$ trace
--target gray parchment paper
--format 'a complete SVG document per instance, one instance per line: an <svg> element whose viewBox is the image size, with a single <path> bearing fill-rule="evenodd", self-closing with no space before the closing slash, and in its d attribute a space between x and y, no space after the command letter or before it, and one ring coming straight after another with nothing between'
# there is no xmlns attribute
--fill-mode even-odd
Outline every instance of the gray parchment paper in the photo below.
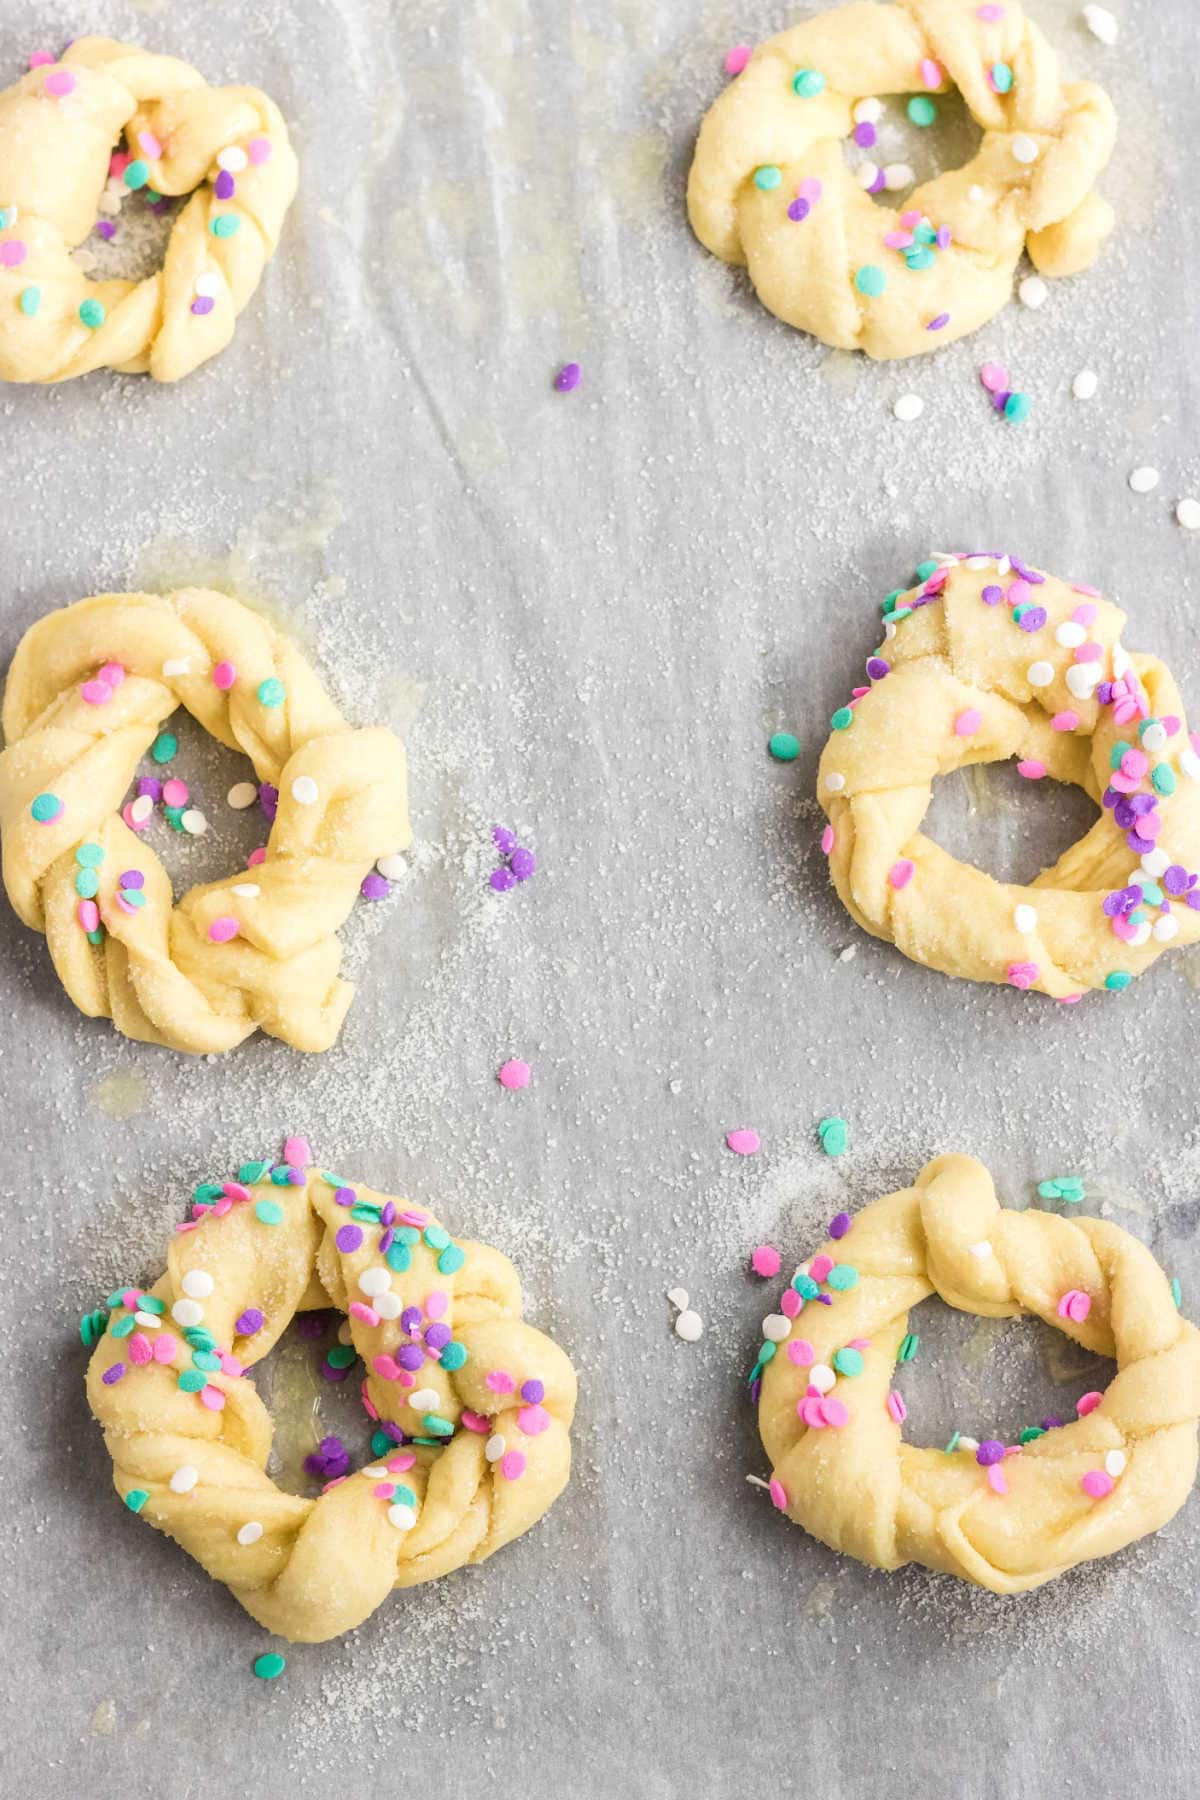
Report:
<svg viewBox="0 0 1200 1800"><path fill-rule="evenodd" d="M1036 1L1071 70L1109 82L1124 126L1107 187L1120 229L1097 269L917 366L878 366L828 352L778 323L690 238L681 203L692 140L731 43L761 38L813 9L807 0L113 0L0 8L5 80L34 48L97 29L189 57L212 79L261 83L293 123L303 183L279 253L227 352L176 389L101 375L57 389L4 391L0 651L43 612L89 592L204 580L239 591L296 632L354 718L393 720L408 737L416 842L405 881L346 934L362 987L339 1047L311 1061L265 1040L208 1064L125 1042L66 1002L41 944L0 907L5 1201L0 1247L5 1786L12 1792L280 1800L297 1792L638 1800L781 1793L835 1800L1194 1791L1198 1505L1138 1549L1011 1602L912 1570L886 1577L837 1558L780 1519L745 1477L764 1465L741 1385L774 1293L745 1274L747 1252L765 1238L794 1266L839 1206L859 1206L950 1147L988 1159L1008 1204L1029 1205L1041 1176L1082 1173L1090 1206L1143 1236L1200 1306L1193 1035L1200 962L1179 953L1124 996L1067 1009L1015 993L948 983L856 932L827 888L810 792L825 723L874 646L877 601L930 550L996 543L1122 600L1131 644L1160 652L1200 708L1195 632L1199 543L1173 522L1177 498L1198 491L1194 4L1115 0L1123 41L1106 51L1068 0ZM340 1643L296 1650L273 1685L250 1674L268 1639L183 1553L121 1508L84 1397L75 1319L116 1281L152 1279L194 1182L275 1147L287 1130L307 1131L321 1158L503 1247L526 1277L530 1316L570 1349L582 1375L575 1481L542 1526L486 1566L401 1595ZM914 1438L1016 1428L1097 1380L1033 1324L985 1325L929 1304L906 1387ZM932 823L946 844L996 870L1027 874L1087 823L1087 806L997 772L941 792ZM185 731L177 764L213 822L207 838L167 845L178 884L216 873L254 841L222 796L244 769ZM293 1353L263 1376L279 1415L281 1473L312 1443L312 1363ZM540 859L532 883L489 895L491 825L515 827ZM1015 430L993 417L976 376L985 357L1007 362L1035 411ZM694 1347L674 1338L665 1289L685 1284L708 1329ZM831 1111L851 1122L847 1156L824 1159L812 1127ZM528 1091L503 1093L494 1071L511 1054L535 1068ZM785 727L803 741L797 764L771 764L765 739ZM1137 498L1126 477L1140 463L1161 469L1161 487ZM725 1131L758 1129L757 1157L730 1156ZM928 169L940 137L894 140ZM569 357L585 370L569 398L551 380ZM914 425L890 410L906 391L926 402ZM1082 367L1100 377L1090 404L1070 395Z"/></svg>

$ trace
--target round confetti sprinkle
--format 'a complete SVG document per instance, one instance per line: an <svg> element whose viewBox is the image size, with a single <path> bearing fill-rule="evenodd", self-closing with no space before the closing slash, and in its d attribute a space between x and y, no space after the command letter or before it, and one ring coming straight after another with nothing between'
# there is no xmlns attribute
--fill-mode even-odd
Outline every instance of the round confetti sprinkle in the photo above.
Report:
<svg viewBox="0 0 1200 1800"><path fill-rule="evenodd" d="M768 748L771 755L776 761L787 762L795 760L800 753L800 743L798 737L786 732L777 732L769 738Z"/></svg>
<svg viewBox="0 0 1200 1800"><path fill-rule="evenodd" d="M846 1120L838 1116L829 1116L820 1120L817 1127L817 1135L824 1153L832 1158L844 1154L848 1146L848 1125Z"/></svg>
<svg viewBox="0 0 1200 1800"><path fill-rule="evenodd" d="M87 298L79 305L78 316L82 324L89 329L97 329L103 324L106 316L106 309L99 300L92 298Z"/></svg>
<svg viewBox="0 0 1200 1800"><path fill-rule="evenodd" d="M751 1128L734 1129L726 1134L725 1143L734 1154L745 1156L754 1154L760 1149L761 1140L758 1132Z"/></svg>
<svg viewBox="0 0 1200 1800"><path fill-rule="evenodd" d="M264 1681L270 1681L279 1677L286 1669L286 1660L283 1655L276 1653L265 1653L256 1658L253 1667L254 1675ZM239 1532L239 1541L248 1541L242 1539Z"/></svg>
<svg viewBox="0 0 1200 1800"><path fill-rule="evenodd" d="M753 178L755 186L762 192L771 192L778 188L782 180L782 172L775 164L760 165L755 171Z"/></svg>
<svg viewBox="0 0 1200 1800"><path fill-rule="evenodd" d="M576 362L568 362L560 367L554 379L554 386L560 393L568 393L573 391L579 386L582 375L581 365Z"/></svg>
<svg viewBox="0 0 1200 1800"><path fill-rule="evenodd" d="M752 48L747 45L738 45L731 48L726 54L724 61L725 72L731 77L740 74L749 62L752 54Z"/></svg>
<svg viewBox="0 0 1200 1800"><path fill-rule="evenodd" d="M526 1088L530 1084L532 1071L529 1064L519 1058L512 1058L503 1063L497 1073L497 1079L502 1086L509 1090L518 1090Z"/></svg>
<svg viewBox="0 0 1200 1800"><path fill-rule="evenodd" d="M856 289L866 297L879 297L886 291L887 279L882 269L875 265L867 264L858 268L854 277Z"/></svg>
<svg viewBox="0 0 1200 1800"><path fill-rule="evenodd" d="M938 115L936 103L926 95L914 95L907 103L906 110L909 120L918 127L927 128L935 122Z"/></svg>
<svg viewBox="0 0 1200 1800"><path fill-rule="evenodd" d="M778 1274L781 1266L780 1253L770 1245L759 1245L753 1251L751 1257L751 1269L759 1276L769 1279Z"/></svg>
<svg viewBox="0 0 1200 1800"><path fill-rule="evenodd" d="M803 98L815 98L824 91L826 84L825 78L819 71L809 68L802 68L797 70L792 80L792 89L797 96Z"/></svg>
<svg viewBox="0 0 1200 1800"><path fill-rule="evenodd" d="M1185 497L1179 501L1175 510L1175 517L1180 526L1189 531L1195 531L1200 530L1200 500L1190 497Z"/></svg>
<svg viewBox="0 0 1200 1800"><path fill-rule="evenodd" d="M1146 494L1158 487L1161 478L1158 470L1150 466L1140 466L1131 471L1128 477L1128 485L1133 492L1140 495Z"/></svg>
<svg viewBox="0 0 1200 1800"><path fill-rule="evenodd" d="M285 690L282 682L277 678L271 677L260 683L257 689L257 698L262 706L272 709L281 706L286 698Z"/></svg>
<svg viewBox="0 0 1200 1800"><path fill-rule="evenodd" d="M1044 304L1049 295L1049 289L1046 282L1038 275L1028 275L1019 283L1018 296L1022 304L1031 309L1037 310Z"/></svg>
<svg viewBox="0 0 1200 1800"><path fill-rule="evenodd" d="M1082 401L1087 401L1095 397L1098 390L1098 377L1095 372L1089 369L1083 369L1074 378L1072 385L1072 392L1075 398Z"/></svg>
<svg viewBox="0 0 1200 1800"><path fill-rule="evenodd" d="M294 780L291 787L292 798L300 805L307 806L315 804L319 797L319 790L316 782L311 776L301 775Z"/></svg>
<svg viewBox="0 0 1200 1800"><path fill-rule="evenodd" d="M894 417L899 421L905 423L915 422L922 414L924 410L924 402L917 394L909 393L898 397L894 403L892 409Z"/></svg>

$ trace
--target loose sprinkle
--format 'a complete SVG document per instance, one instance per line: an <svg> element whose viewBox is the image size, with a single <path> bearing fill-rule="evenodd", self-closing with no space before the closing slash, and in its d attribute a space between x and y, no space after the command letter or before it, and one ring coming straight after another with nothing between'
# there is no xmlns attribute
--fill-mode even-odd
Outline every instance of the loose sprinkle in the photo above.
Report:
<svg viewBox="0 0 1200 1800"><path fill-rule="evenodd" d="M1088 4L1083 7L1083 18L1090 32L1106 47L1112 47L1117 43L1119 35L1119 24L1115 16L1106 8L1097 4Z"/></svg>
<svg viewBox="0 0 1200 1800"><path fill-rule="evenodd" d="M750 1128L732 1130L726 1134L725 1141L728 1148L735 1154L742 1156L755 1154L760 1148L761 1140L758 1132Z"/></svg>
<svg viewBox="0 0 1200 1800"><path fill-rule="evenodd" d="M915 422L922 414L924 410L924 402L918 395L910 393L898 397L892 407L893 414L898 421L906 423Z"/></svg>
<svg viewBox="0 0 1200 1800"><path fill-rule="evenodd" d="M530 1083L532 1072L530 1065L521 1059L513 1058L502 1064L497 1073L497 1079L504 1088L514 1091L526 1088Z"/></svg>
<svg viewBox="0 0 1200 1800"><path fill-rule="evenodd" d="M725 72L732 77L741 73L748 63L752 55L752 47L745 45L738 45L731 48L726 54L724 61Z"/></svg>
<svg viewBox="0 0 1200 1800"><path fill-rule="evenodd" d="M845 1153L848 1146L848 1125L846 1120L838 1116L830 1116L821 1119L817 1126L817 1135L824 1153L831 1157L838 1157Z"/></svg>
<svg viewBox="0 0 1200 1800"><path fill-rule="evenodd" d="M573 391L579 386L582 375L581 365L576 362L568 362L560 367L555 376L554 383L556 390L562 393L568 393Z"/></svg>
<svg viewBox="0 0 1200 1800"><path fill-rule="evenodd" d="M780 1253L773 1247L766 1245L759 1245L753 1251L751 1257L751 1268L755 1274L768 1279L778 1274L781 1266Z"/></svg>
<svg viewBox="0 0 1200 1800"><path fill-rule="evenodd" d="M254 1674L263 1681L270 1681L279 1677L286 1667L286 1659L279 1653L266 1653L256 1658L253 1667Z"/></svg>
<svg viewBox="0 0 1200 1800"><path fill-rule="evenodd" d="M1094 371L1085 368L1075 375L1072 385L1072 392L1075 398L1081 401L1088 401L1095 397L1099 384L1098 377Z"/></svg>
<svg viewBox="0 0 1200 1800"><path fill-rule="evenodd" d="M907 116L914 125L923 128L931 127L938 117L938 109L934 101L926 95L917 95L910 98L906 107Z"/></svg>
<svg viewBox="0 0 1200 1800"><path fill-rule="evenodd" d="M799 754L800 748L799 739L791 733L777 732L770 737L768 745L769 752L776 761L787 762L795 760Z"/></svg>
<svg viewBox="0 0 1200 1800"><path fill-rule="evenodd" d="M1128 477L1128 485L1135 494L1143 495L1152 492L1159 485L1161 477L1157 469L1146 465L1133 468Z"/></svg>

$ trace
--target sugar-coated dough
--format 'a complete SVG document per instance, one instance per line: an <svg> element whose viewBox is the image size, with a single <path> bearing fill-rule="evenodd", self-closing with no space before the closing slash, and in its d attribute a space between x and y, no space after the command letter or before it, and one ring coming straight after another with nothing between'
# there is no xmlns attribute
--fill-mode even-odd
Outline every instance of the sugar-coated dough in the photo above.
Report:
<svg viewBox="0 0 1200 1800"><path fill-rule="evenodd" d="M861 349L879 360L917 355L976 329L1006 304L1023 250L1046 276L1068 275L1088 267L1114 224L1111 209L1091 190L1110 157L1117 125L1105 91L1090 83L1060 84L1056 55L1016 0L982 10L975 0L862 1L831 10L764 42L708 112L700 133L688 185L689 217L700 242L723 260L747 267L758 297L777 316L836 347ZM902 218L876 203L844 161L842 140L853 132L855 104L882 95L939 93L956 87L984 135L977 154L965 166L919 186L904 201ZM949 233L945 244L886 244L885 235L915 228Z"/></svg>
<svg viewBox="0 0 1200 1800"><path fill-rule="evenodd" d="M297 184L297 164L282 115L269 97L251 86L212 87L186 62L99 37L76 39L57 64L34 67L0 97L0 379L19 382L57 382L107 366L125 373L149 373L159 381L176 381L225 347L274 250ZM124 133L140 184L166 196L193 195L174 223L162 269L142 280L89 280L70 254L92 231L114 148Z"/></svg>
<svg viewBox="0 0 1200 1800"><path fill-rule="evenodd" d="M1005 1594L1034 1588L1079 1563L1111 1553L1163 1526L1183 1504L1195 1480L1200 1399L1200 1331L1181 1317L1169 1281L1148 1249L1122 1229L1095 1218L1000 1209L989 1172L973 1158L948 1154L928 1164L912 1187L877 1200L855 1215L845 1235L827 1241L809 1267L833 1296L829 1306L807 1299L763 1367L758 1424L773 1470L772 1495L779 1508L825 1544L884 1570L914 1561ZM1015 1444L960 1442L950 1451L905 1444L901 1430L904 1407L892 1396L897 1356L909 1330L909 1309L933 1293L960 1310L987 1316L1036 1315L1094 1354L1116 1359L1117 1374L1105 1392L1080 1397L1080 1417ZM824 1423L807 1390L852 1340L860 1344L861 1372L838 1376L825 1393L838 1423Z"/></svg>
<svg viewBox="0 0 1200 1800"><path fill-rule="evenodd" d="M1073 1001L1088 989L1122 990L1169 946L1200 942L1200 740L1189 732L1175 681L1156 657L1126 653L1119 641L1125 614L1108 600L1007 557L972 555L932 559L917 587L885 601L885 641L866 666L869 680L837 714L818 771L818 798L830 821L822 838L836 890L855 921L920 964L968 979L999 982ZM950 856L920 830L936 778L956 769L1015 757L1023 776L1076 783L1103 808L1094 826L1028 887L1000 881ZM1041 795L1052 806L1055 792L1048 781Z"/></svg>
<svg viewBox="0 0 1200 1800"><path fill-rule="evenodd" d="M120 1290L84 1324L101 1331L87 1373L88 1403L104 1428L117 1491L142 1519L175 1539L266 1628L294 1641L324 1641L360 1625L391 1592L482 1561L536 1523L567 1483L576 1384L571 1362L554 1343L523 1320L520 1282L509 1260L489 1245L453 1241L431 1213L328 1174L296 1168L281 1182L213 1184L217 1195L171 1243L167 1271L150 1290ZM273 1423L247 1371L270 1351L297 1311L333 1306L348 1316L353 1344L366 1367L364 1398L401 1441L313 1499L282 1492L266 1473ZM454 1351L421 1342L435 1322ZM417 1346L416 1370L399 1367L397 1354Z"/></svg>
<svg viewBox="0 0 1200 1800"><path fill-rule="evenodd" d="M38 621L22 638L8 674L2 717L6 748L0 758L0 831L6 892L24 924L45 934L58 976L75 1004L89 1017L109 1016L124 1035L197 1054L227 1051L259 1028L301 1050L323 1051L335 1041L355 990L338 976L342 950L337 935L374 863L409 844L404 747L389 729L350 727L294 644L247 606L217 591L187 589L169 595L107 594L79 601ZM278 808L262 862L220 881L195 887L174 907L170 880L159 858L121 814L137 765L180 704L220 742L249 756L258 780L279 789ZM85 919L94 904L100 923L90 932Z"/></svg>

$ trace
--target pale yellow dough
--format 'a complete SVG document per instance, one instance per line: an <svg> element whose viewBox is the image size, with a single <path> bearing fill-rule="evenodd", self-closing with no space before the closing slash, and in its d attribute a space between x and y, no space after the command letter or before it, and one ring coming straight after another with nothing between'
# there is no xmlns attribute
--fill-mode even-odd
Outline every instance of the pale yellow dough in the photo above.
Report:
<svg viewBox="0 0 1200 1800"><path fill-rule="evenodd" d="M196 1054L227 1051L259 1028L303 1051L324 1051L335 1041L355 990L338 976L342 950L337 935L374 863L409 844L404 747L389 729L350 727L294 644L241 602L212 590L188 589L165 596L141 593L97 595L42 618L22 638L7 676L2 717L6 747L0 758L0 831L6 892L24 924L45 934L56 971L73 1002L89 1017L109 1017L124 1035ZM141 759L180 704L221 743L250 757L257 779L280 789L264 862L190 891L175 907L169 877L149 841L127 826L120 813ZM104 851L98 870L103 942L93 945L80 921L76 850L86 842ZM103 704L90 704L81 691L110 662L126 671ZM131 869L143 872L145 907L130 913L119 904L120 877ZM63 803L58 819L41 824L31 808L41 794ZM268 707L258 696L265 681L282 684L283 703ZM232 918L239 929L229 941L213 941L209 927ZM213 671L231 663L237 676L228 692L215 685Z"/></svg>
<svg viewBox="0 0 1200 1800"><path fill-rule="evenodd" d="M0 379L17 382L58 382L107 366L125 373L150 373L157 381L176 381L225 347L274 250L297 184L297 165L283 117L269 97L253 87L212 87L186 62L99 37L77 39L53 68L35 67L0 95L0 208L15 213L0 241L25 247L18 265L0 267ZM123 134L133 157L148 165L148 187L167 196L193 195L174 223L162 269L143 280L89 280L70 254L93 230L113 151ZM234 177L235 192L224 201L214 195L220 155ZM80 305L90 299L106 309L103 322L93 329L80 316ZM198 279L212 290L212 311L193 313ZM73 91L58 99L45 86L65 72L75 79ZM214 235L212 224L225 218L237 226L231 235ZM30 289L38 296L33 311L20 304ZM264 143L270 146L265 160L254 160Z"/></svg>
<svg viewBox="0 0 1200 1800"><path fill-rule="evenodd" d="M861 349L875 359L894 359L927 352L976 329L1006 304L1023 250L1045 276L1071 275L1090 265L1114 223L1110 206L1092 190L1111 153L1117 124L1109 97L1093 83L1060 84L1056 55L1016 0L1007 0L999 21L980 21L976 0L905 0L883 5L865 1L828 11L763 43L709 111L702 126L688 183L689 217L700 242L726 262L746 266L761 302L782 319L837 347ZM942 77L934 91L957 87L984 136L971 162L916 188L901 203L953 235L929 268L910 270L903 254L883 243L898 217L865 192L844 160L842 141L853 131L855 102L885 95L929 93L921 68L935 62ZM799 223L787 216L801 182L816 180L823 192ZM866 266L883 271L887 288L876 298L859 290L855 275ZM824 89L812 99L799 96L791 85L799 69L824 76ZM1008 94L996 93L988 73L998 62L1010 66L1014 78ZM761 167L778 167L783 180L768 192L753 180ZM928 326L944 313L950 317L938 330Z"/></svg>
<svg viewBox="0 0 1200 1800"><path fill-rule="evenodd" d="M488 1245L462 1241L463 1267L446 1274L423 1238L412 1247L410 1268L395 1273L379 1253L380 1224L365 1223L362 1246L347 1254L334 1241L351 1214L335 1200L336 1180L313 1169L304 1186L257 1184L222 1217L212 1216L171 1242L166 1272L148 1292L166 1306L158 1326L138 1319L130 1336L111 1335L131 1314L117 1305L88 1365L87 1392L92 1411L103 1426L118 1493L140 1505L140 1518L175 1539L265 1627L292 1641L325 1641L362 1624L394 1588L416 1585L485 1559L535 1524L567 1484L576 1380L563 1350L523 1320L521 1286L510 1260ZM380 1418L398 1425L407 1437L428 1436L426 1413L456 1427L444 1448L413 1446L414 1466L391 1470L378 1458L312 1500L281 1491L266 1473L273 1423L249 1376L213 1371L207 1381L225 1400L220 1411L178 1386L179 1373L194 1367L183 1329L200 1327L247 1369L267 1355L297 1311L333 1306L345 1315L353 1302L361 1308L348 1327L366 1369L365 1392ZM453 1373L428 1359L409 1388L374 1365L408 1339L398 1317L403 1308L422 1308L435 1291L448 1298L441 1319L468 1357ZM404 1483L416 1500L397 1518L395 1497L376 1493L380 1484ZM137 1361L167 1334L176 1340L172 1362ZM238 1337L236 1325L250 1306L266 1314L259 1333ZM389 1197L355 1184L356 1201L381 1209ZM532 1409L519 1390L532 1379L543 1383L545 1397ZM255 1212L260 1201L282 1208L281 1223L264 1223ZM200 1300L187 1298L194 1271L213 1284ZM509 1476L502 1457L512 1451L524 1457L524 1472ZM437 1227L439 1221L421 1207L419 1231ZM119 1363L126 1372L110 1386L101 1377ZM407 1403L410 1394L426 1397L420 1413Z"/></svg>
<svg viewBox="0 0 1200 1800"><path fill-rule="evenodd" d="M1179 895L1146 905L1130 940L1119 938L1102 908L1106 895L1136 883L1153 890L1169 865L1200 873L1200 762L1174 681L1160 660L1121 648L1122 610L1049 575L1037 586L1024 586L1006 558L945 558L930 583L946 582L940 593L896 623L889 620L879 653L891 670L856 701L848 728L833 730L819 763L818 796L831 830L829 869L840 898L857 923L915 961L954 976L1030 988L1067 1001L1090 989L1122 988L1170 946L1200 943L1200 915ZM1013 758L1043 768L1052 780L1075 783L1099 803L1113 775L1114 746L1143 747L1150 767L1140 786L1148 794L1153 771L1175 790L1154 800L1163 827L1154 850L1139 857L1107 808L1088 832L1028 887L1002 882L949 855L919 830L937 777L967 766ZM1095 697L1099 683L1127 680L1137 697L1139 716L1124 724ZM1010 589L1048 613L1042 629L1026 633L1014 621ZM1140 731L1166 719L1177 728L1153 751ZM897 599L898 614L927 590L924 582ZM1082 628L1074 619L1079 606L1094 607L1096 617ZM978 713L977 728L960 734L957 724ZM1038 782L1044 804L1054 805L1053 787ZM1004 596L991 606L980 597L988 588ZM906 883L895 885L907 862L913 865Z"/></svg>
<svg viewBox="0 0 1200 1800"><path fill-rule="evenodd" d="M793 1520L834 1549L885 1570L916 1562L1004 1594L1040 1586L1079 1563L1109 1554L1163 1526L1183 1504L1195 1480L1200 1399L1200 1332L1180 1316L1166 1276L1146 1247L1121 1229L1096 1218L1000 1209L989 1172L973 1158L948 1154L926 1165L914 1187L885 1196L855 1214L849 1233L820 1252L857 1270L857 1283L827 1306L808 1301L763 1373L758 1420L782 1506ZM910 1328L909 1310L932 1293L963 1311L994 1317L1033 1314L1097 1355L1116 1359L1118 1372L1094 1410L1028 1443L1001 1465L1008 1492L995 1493L970 1447L947 1451L908 1445L887 1406L899 1346ZM831 1391L850 1411L843 1427L807 1428L796 1415L810 1372L789 1359L787 1343L806 1338L822 1366L852 1340L869 1340L860 1376L838 1378ZM1059 1301L1072 1289L1088 1295L1092 1307L1082 1324L1058 1315ZM1080 1483L1112 1459L1108 1496L1093 1499Z"/></svg>

